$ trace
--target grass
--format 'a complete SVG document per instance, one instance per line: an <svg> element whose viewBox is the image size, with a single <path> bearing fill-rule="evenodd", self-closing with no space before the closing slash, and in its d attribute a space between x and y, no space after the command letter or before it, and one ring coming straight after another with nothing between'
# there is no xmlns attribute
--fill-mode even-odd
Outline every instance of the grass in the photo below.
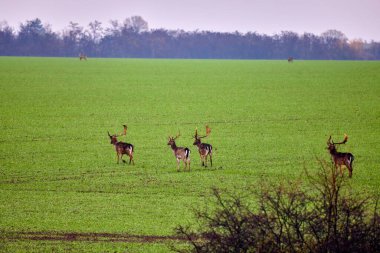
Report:
<svg viewBox="0 0 380 253"><path fill-rule="evenodd" d="M112 233L165 236L172 235L174 226L193 222L192 208L206 204L211 186L234 191L242 191L263 181L289 180L301 175L304 167L312 168L316 165L315 157L329 158L325 143L331 133L338 142L346 132L349 136L347 144L338 148L342 151L352 152L355 156L352 184L358 193L365 192L379 194L380 143L378 138L380 122L380 62L330 61L296 61L292 64L282 61L165 60L109 59L90 59L86 62L68 58L34 58L0 57L0 202L0 228L3 234L22 231ZM3 235L4 251L22 251L26 248L50 251L63 251L68 247L78 251L121 251L125 250L145 252L168 251L167 243L97 242L52 242L27 240L13 241ZM121 133L124 122L128 124L128 134L119 139L135 144L135 167L116 163L116 156L106 132ZM196 126L203 134L205 124L209 124L213 132L206 140L216 148L213 168L202 168L192 137ZM191 147L192 173L176 172L176 162L167 142L168 135L176 135L180 131L181 135L176 144Z"/></svg>

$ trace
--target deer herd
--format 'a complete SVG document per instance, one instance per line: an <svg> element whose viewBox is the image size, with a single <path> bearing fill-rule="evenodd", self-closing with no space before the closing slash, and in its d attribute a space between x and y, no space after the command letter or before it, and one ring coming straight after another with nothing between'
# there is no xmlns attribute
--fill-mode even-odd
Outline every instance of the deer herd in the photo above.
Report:
<svg viewBox="0 0 380 253"><path fill-rule="evenodd" d="M343 166L347 168L349 173L349 177L352 178L354 156L350 153L337 152L336 145L346 144L348 137L345 133L344 140L341 142L333 142L331 135L327 141L327 148L331 156L332 161L338 171L338 168L342 177L343 175ZM134 146L129 143L118 141L116 138L127 134L127 125L123 125L123 133L111 135L108 131L108 135L111 141L111 144L114 145L117 156L117 163L119 163L120 159L125 163L126 161L122 159L123 155L127 155L129 158L129 164L134 164L133 156L134 150ZM180 163L182 159L184 166L184 171L190 171L190 156L191 150L187 147L177 147L175 140L181 136L179 132L175 137L171 136L168 137L168 142L167 144L172 150L177 162L177 171L180 171ZM212 162L213 148L211 144L203 143L202 139L209 136L211 132L211 128L206 125L206 133L203 137L198 135L198 131L199 130L195 129L194 141L193 145L197 146L201 161L201 166L207 167L207 160L209 157L210 164L212 168Z"/></svg>

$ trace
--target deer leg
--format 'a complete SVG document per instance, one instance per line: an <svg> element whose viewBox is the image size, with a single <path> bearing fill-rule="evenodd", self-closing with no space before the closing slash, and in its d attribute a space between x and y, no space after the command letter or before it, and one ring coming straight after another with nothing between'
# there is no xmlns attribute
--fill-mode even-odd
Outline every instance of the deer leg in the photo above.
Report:
<svg viewBox="0 0 380 253"><path fill-rule="evenodd" d="M132 162L134 165L133 156L132 152L128 151L130 152L127 152L127 154L129 158L129 166Z"/></svg>
<svg viewBox="0 0 380 253"><path fill-rule="evenodd" d="M204 160L204 156L203 155L199 156L201 157L201 160L202 166L205 166Z"/></svg>
<svg viewBox="0 0 380 253"><path fill-rule="evenodd" d="M121 154L121 159L123 163L127 163L126 162L122 157L123 157L123 154Z"/></svg>
<svg viewBox="0 0 380 253"><path fill-rule="evenodd" d="M119 155L119 154L117 152L117 164L119 164L119 158L120 160Z"/></svg>
<svg viewBox="0 0 380 253"><path fill-rule="evenodd" d="M349 178L353 177L352 176L352 167L350 162L349 161L345 163L347 168L349 172Z"/></svg>
<svg viewBox="0 0 380 253"><path fill-rule="evenodd" d="M207 155L204 156L205 160L205 167L207 167Z"/></svg>
<svg viewBox="0 0 380 253"><path fill-rule="evenodd" d="M191 162L189 158L188 161L188 169L190 173L190 164Z"/></svg>
<svg viewBox="0 0 380 253"><path fill-rule="evenodd" d="M180 170L180 161L177 157L177 172L181 171Z"/></svg>
<svg viewBox="0 0 380 253"><path fill-rule="evenodd" d="M212 156L210 152L210 162L212 168Z"/></svg>

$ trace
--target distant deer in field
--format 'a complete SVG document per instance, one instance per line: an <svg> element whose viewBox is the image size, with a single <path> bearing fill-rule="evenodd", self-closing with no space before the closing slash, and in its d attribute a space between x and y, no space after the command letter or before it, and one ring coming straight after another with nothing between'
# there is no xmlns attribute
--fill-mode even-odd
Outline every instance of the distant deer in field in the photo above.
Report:
<svg viewBox="0 0 380 253"><path fill-rule="evenodd" d="M85 54L81 53L79 55L80 62L82 60L87 60L87 56Z"/></svg>
<svg viewBox="0 0 380 253"><path fill-rule="evenodd" d="M293 62L294 58L292 57L288 57L288 62L291 63Z"/></svg>
<svg viewBox="0 0 380 253"><path fill-rule="evenodd" d="M331 135L329 138L327 142L328 147L327 148L329 151L336 167L337 169L339 166L341 176L343 176L343 171L342 166L346 166L349 171L349 176L351 179L352 175L353 169L352 165L354 160L354 156L350 153L344 153L338 152L335 146L336 145L344 144L348 141L348 136L346 134L345 137L343 141L338 143L334 143L332 140Z"/></svg>
<svg viewBox="0 0 380 253"><path fill-rule="evenodd" d="M133 154L134 150L134 146L131 144L123 142L117 140L117 137L124 135L126 135L127 129L127 125L123 125L124 129L122 133L118 135L114 134L115 135L110 135L109 131L108 134L108 135L111 140L111 145L112 143L115 147L116 152L117 156L117 161L118 165L119 163L120 158L125 164L126 161L122 159L122 156L125 154L129 156L130 160L129 159L129 164L131 164L131 161L134 165Z"/></svg>
<svg viewBox="0 0 380 253"><path fill-rule="evenodd" d="M177 171L181 170L180 169L180 161L182 160L184 164L184 169L185 171L187 166L189 171L190 171L190 152L189 148L185 147L177 147L175 141L180 135L180 133L175 137L168 137L169 139L167 145L170 145L175 157L176 157L177 163Z"/></svg>
<svg viewBox="0 0 380 253"><path fill-rule="evenodd" d="M212 145L206 143L202 143L201 140L203 138L207 137L211 133L211 129L206 125L206 135L204 136L198 136L197 128L195 131L194 139L195 138L193 145L196 145L198 148L202 164L202 166L208 167L207 166L207 158L209 155L210 159L210 163L212 168Z"/></svg>

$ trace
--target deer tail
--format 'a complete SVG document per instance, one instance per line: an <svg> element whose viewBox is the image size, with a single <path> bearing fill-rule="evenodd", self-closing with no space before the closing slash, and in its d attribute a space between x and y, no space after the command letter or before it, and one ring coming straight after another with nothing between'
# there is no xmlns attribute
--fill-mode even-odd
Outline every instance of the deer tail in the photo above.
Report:
<svg viewBox="0 0 380 253"><path fill-rule="evenodd" d="M351 153L350 158L350 164L352 164L354 160L354 157Z"/></svg>
<svg viewBox="0 0 380 253"><path fill-rule="evenodd" d="M188 159L190 155L190 151L191 153L190 149L186 148L185 149L185 153L186 159Z"/></svg>

